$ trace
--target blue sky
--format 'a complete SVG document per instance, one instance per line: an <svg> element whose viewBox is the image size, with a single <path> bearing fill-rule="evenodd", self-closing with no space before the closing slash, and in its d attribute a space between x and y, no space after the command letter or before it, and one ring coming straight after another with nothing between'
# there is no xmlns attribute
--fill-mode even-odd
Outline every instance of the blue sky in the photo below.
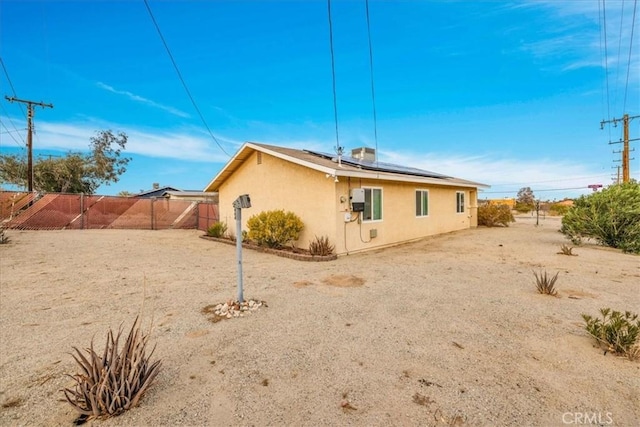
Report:
<svg viewBox="0 0 640 427"><path fill-rule="evenodd" d="M587 184L610 184L621 146L607 143L622 138L621 126L600 130L600 120L640 114L640 25L632 26L635 0L601 2L597 0L501 1L369 1L377 123L377 145L374 132L365 0L331 0L340 144L348 150L362 146L377 147L380 160L427 169L492 185L481 197L514 197L519 187L530 186L543 200L588 194ZM245 140L331 152L336 146L327 1L147 1L194 100L221 148L211 137L181 83L143 1L36 1L0 0L0 54L7 73L0 69L0 153L24 152L26 119L19 105L4 100L4 94L54 104L54 109L35 109L34 155L39 156L86 149L93 133L104 128L128 133L127 155L133 158L120 182L99 188L101 195L150 189L153 182L185 189L203 189ZM631 163L631 177L640 179L640 152L638 148ZM640 118L631 122L631 138L640 137Z"/></svg>

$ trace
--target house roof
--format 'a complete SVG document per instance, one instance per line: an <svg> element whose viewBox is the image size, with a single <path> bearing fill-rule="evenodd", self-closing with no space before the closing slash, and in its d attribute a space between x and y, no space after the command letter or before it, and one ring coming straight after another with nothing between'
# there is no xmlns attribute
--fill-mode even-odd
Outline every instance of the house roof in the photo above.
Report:
<svg viewBox="0 0 640 427"><path fill-rule="evenodd" d="M303 150L250 142L246 142L206 187L204 191L218 191L221 184L227 180L249 157L254 152L262 152L287 161L337 177L347 177L431 184L447 186L484 188L488 188L488 185L414 168L382 162L370 162L358 160L347 156L342 156L340 164L335 156L325 153Z"/></svg>
<svg viewBox="0 0 640 427"><path fill-rule="evenodd" d="M161 196L167 191L182 191L178 189L170 186L166 186L162 187L158 187L160 188L144 191L134 195L134 197L152 197Z"/></svg>
<svg viewBox="0 0 640 427"><path fill-rule="evenodd" d="M194 197L209 197L207 198L213 197L218 195L214 192L206 192L195 190L174 191L168 190L170 191L166 191L161 195L165 196L169 195L170 196Z"/></svg>

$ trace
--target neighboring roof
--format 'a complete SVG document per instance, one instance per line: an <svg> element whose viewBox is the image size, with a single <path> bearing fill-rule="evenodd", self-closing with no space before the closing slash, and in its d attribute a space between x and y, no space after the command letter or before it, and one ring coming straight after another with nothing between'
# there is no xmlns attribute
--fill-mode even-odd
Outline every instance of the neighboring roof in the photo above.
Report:
<svg viewBox="0 0 640 427"><path fill-rule="evenodd" d="M161 187L157 189L154 189L142 192L139 193L134 195L133 197L160 197L167 191L182 191L178 189L173 187L167 186L164 187Z"/></svg>
<svg viewBox="0 0 640 427"><path fill-rule="evenodd" d="M359 160L346 156L342 156L340 166L336 157L329 154L250 142L246 142L206 187L204 191L218 191L220 185L228 179L249 157L253 152L258 151L320 172L338 177L348 177L420 183L462 187L488 188L488 185L447 176L433 172L382 162L368 162Z"/></svg>
<svg viewBox="0 0 640 427"><path fill-rule="evenodd" d="M186 197L203 197L210 198L216 196L217 196L217 192L212 192L194 191L190 190L180 191L174 191L168 190L170 191L166 191L161 195L163 196L170 195L174 195Z"/></svg>

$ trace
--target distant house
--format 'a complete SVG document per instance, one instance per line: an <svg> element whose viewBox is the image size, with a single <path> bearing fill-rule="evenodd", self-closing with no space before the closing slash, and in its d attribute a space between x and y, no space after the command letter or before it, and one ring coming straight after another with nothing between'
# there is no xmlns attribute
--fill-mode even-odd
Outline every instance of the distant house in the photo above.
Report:
<svg viewBox="0 0 640 427"><path fill-rule="evenodd" d="M426 236L477 227L477 190L489 186L428 171L376 161L375 151L369 148L354 149L351 156L338 157L332 154L247 142L239 150L206 187L205 191L219 193L219 218L233 230L234 212L232 203L239 195L249 194L252 207L242 211L243 229L248 218L263 211L282 209L293 212L301 218L305 227L295 246L306 248L315 237L327 236L339 255L389 246L422 238Z"/></svg>
<svg viewBox="0 0 640 427"><path fill-rule="evenodd" d="M154 188L151 190L141 192L132 196L132 197L145 198L164 198L172 200L179 200L195 202L203 202L218 203L218 193L206 192L195 190L182 190L169 186L160 187L159 185L154 184Z"/></svg>
<svg viewBox="0 0 640 427"><path fill-rule="evenodd" d="M176 188L168 186L160 187L154 183L154 188L150 190L141 192L132 196L132 197L147 198L159 197L163 197L167 191L182 191Z"/></svg>

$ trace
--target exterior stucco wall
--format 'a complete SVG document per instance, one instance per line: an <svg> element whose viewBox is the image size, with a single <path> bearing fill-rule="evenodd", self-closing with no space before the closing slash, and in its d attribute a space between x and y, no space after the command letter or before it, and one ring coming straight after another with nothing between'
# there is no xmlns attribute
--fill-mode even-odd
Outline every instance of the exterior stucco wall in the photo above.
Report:
<svg viewBox="0 0 640 427"><path fill-rule="evenodd" d="M311 240L318 236L328 236L333 242L335 234L335 183L333 178L327 178L323 173L262 153L258 163L258 153L254 152L234 173L232 177L219 187L219 204L220 220L227 223L229 231L235 234L234 210L231 203L241 194L250 194L252 207L242 210L242 228L247 231L246 222L250 217L264 211L281 209L293 212L301 218L305 226L296 245L301 248L307 248Z"/></svg>
<svg viewBox="0 0 640 427"><path fill-rule="evenodd" d="M477 193L476 189L447 187L410 183L353 179L338 188L338 198L342 195L348 198L349 188L359 188L363 187L382 188L382 221L360 221L357 214L352 214L353 221L345 224L344 219L346 204L341 205L341 225L337 227L336 250L341 254L388 246L432 235L465 229L477 226ZM427 216L416 217L415 190L428 190L429 211ZM456 195L458 191L465 193L465 213L456 213ZM375 230L376 237L370 238L371 230Z"/></svg>

